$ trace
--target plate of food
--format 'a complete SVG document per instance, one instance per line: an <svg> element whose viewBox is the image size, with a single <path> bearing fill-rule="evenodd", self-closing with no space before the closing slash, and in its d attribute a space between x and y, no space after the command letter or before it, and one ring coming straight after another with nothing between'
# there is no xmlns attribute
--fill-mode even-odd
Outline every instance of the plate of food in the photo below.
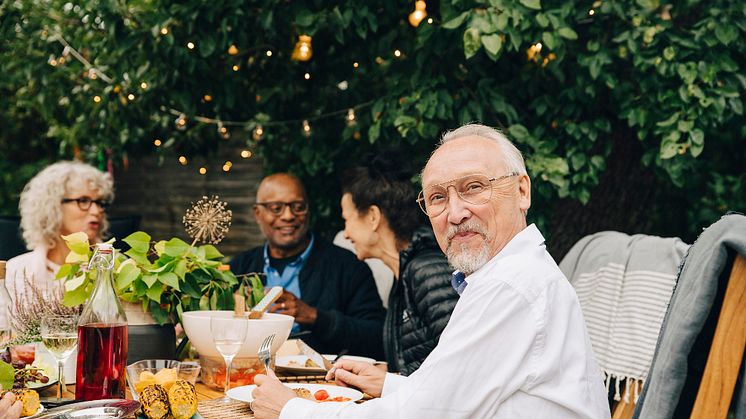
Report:
<svg viewBox="0 0 746 419"><path fill-rule="evenodd" d="M286 383L285 385L293 390L296 394L299 397L318 402L349 402L362 399L363 395L360 391L350 388L333 385L317 384L295 383ZM250 385L246 386L238 387L232 389L227 392L227 396L235 400L250 403L254 399L252 393L257 385Z"/></svg>
<svg viewBox="0 0 746 419"><path fill-rule="evenodd" d="M293 355L291 356L276 357L275 366L276 370L286 372L297 374L321 374L326 373L324 369L315 363L305 355ZM345 355L340 358L372 364L376 363L374 359L365 357ZM336 355L324 354L323 356L329 360L336 360Z"/></svg>

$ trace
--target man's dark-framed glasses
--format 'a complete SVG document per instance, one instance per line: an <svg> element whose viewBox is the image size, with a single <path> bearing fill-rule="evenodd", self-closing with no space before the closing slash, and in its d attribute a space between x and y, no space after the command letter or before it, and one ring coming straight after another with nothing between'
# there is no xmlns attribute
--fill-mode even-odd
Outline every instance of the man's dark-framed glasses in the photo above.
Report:
<svg viewBox="0 0 746 419"><path fill-rule="evenodd" d="M76 202L80 210L85 211L89 210L89 209L94 202L100 209L104 210L108 209L111 204L109 201L101 199L92 199L88 197L83 197L79 198L66 198L62 199L62 203L65 204L73 202Z"/></svg>
<svg viewBox="0 0 746 419"><path fill-rule="evenodd" d="M308 212L308 203L304 201L282 202L268 202L256 203L256 206L262 206L271 213L276 216L278 216L282 214L286 206L290 208L290 210L293 214L297 216L304 215Z"/></svg>
<svg viewBox="0 0 746 419"><path fill-rule="evenodd" d="M516 172L512 172L499 177L491 177L481 174L474 174L455 179L450 181L430 186L420 191L417 201L423 212L430 217L435 217L441 214L447 206L449 199L448 188L452 186L461 200L474 205L481 205L485 204L491 200L493 188L492 186L493 182L500 181L520 174Z"/></svg>

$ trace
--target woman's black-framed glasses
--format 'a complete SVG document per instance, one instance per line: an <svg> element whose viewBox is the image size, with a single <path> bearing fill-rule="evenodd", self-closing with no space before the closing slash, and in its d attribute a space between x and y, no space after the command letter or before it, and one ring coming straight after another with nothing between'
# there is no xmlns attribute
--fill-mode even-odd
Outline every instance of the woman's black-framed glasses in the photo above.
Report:
<svg viewBox="0 0 746 419"><path fill-rule="evenodd" d="M417 201L423 212L430 217L435 217L441 214L447 206L449 198L448 188L453 186L460 199L468 203L475 205L483 205L490 201L492 194L492 182L498 181L515 176L520 174L516 172L512 172L502 176L491 178L482 174L475 174L466 176L442 183L430 186L420 192Z"/></svg>
<svg viewBox="0 0 746 419"><path fill-rule="evenodd" d="M304 201L282 202L276 201L278 202L268 202L256 203L255 206L261 206L268 210L272 215L278 216L282 214L286 206L290 208L290 210L293 214L297 216L304 215L308 212L308 203Z"/></svg>
<svg viewBox="0 0 746 419"><path fill-rule="evenodd" d="M89 209L94 202L100 209L104 210L108 209L111 204L110 202L102 199L92 199L88 197L82 197L80 198L65 198L61 200L63 204L74 202L76 202L80 210L85 211L89 210Z"/></svg>

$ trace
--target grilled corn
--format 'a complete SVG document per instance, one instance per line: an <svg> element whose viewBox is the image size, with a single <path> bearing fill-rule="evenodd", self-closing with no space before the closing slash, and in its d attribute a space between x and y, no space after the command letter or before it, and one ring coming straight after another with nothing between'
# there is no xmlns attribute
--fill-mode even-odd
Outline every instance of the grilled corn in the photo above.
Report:
<svg viewBox="0 0 746 419"><path fill-rule="evenodd" d="M168 399L170 404L172 416L176 419L189 419L197 412L197 399L194 385L187 381L183 380L176 380L168 391Z"/></svg>
<svg viewBox="0 0 746 419"><path fill-rule="evenodd" d="M169 403L168 396L164 388L158 384L153 384L145 387L139 395L139 399L142 406L143 415L151 419L163 419L167 417L169 413Z"/></svg>

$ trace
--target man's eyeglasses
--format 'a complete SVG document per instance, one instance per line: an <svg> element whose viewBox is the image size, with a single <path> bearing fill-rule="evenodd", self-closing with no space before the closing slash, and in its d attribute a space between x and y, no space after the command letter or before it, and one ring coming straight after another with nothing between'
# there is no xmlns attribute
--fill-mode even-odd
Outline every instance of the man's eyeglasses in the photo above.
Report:
<svg viewBox="0 0 746 419"><path fill-rule="evenodd" d="M80 198L66 198L62 199L62 203L65 204L73 202L76 202L80 210L85 211L89 210L89 209L94 202L100 209L105 210L112 204L108 201L100 199L94 200L85 196Z"/></svg>
<svg viewBox="0 0 746 419"><path fill-rule="evenodd" d="M278 216L282 214L286 206L288 206L293 214L297 216L303 215L308 212L308 203L303 201L294 201L292 202L270 202L256 203L255 207L256 206L262 206L275 216Z"/></svg>
<svg viewBox="0 0 746 419"><path fill-rule="evenodd" d="M430 217L435 217L441 214L447 206L449 198L448 188L453 186L460 199L468 203L476 205L483 205L490 201L492 196L492 182L498 181L515 176L520 175L516 172L512 172L503 176L492 178L485 175L479 174L470 175L439 184L430 186L420 192L417 201L423 212Z"/></svg>

